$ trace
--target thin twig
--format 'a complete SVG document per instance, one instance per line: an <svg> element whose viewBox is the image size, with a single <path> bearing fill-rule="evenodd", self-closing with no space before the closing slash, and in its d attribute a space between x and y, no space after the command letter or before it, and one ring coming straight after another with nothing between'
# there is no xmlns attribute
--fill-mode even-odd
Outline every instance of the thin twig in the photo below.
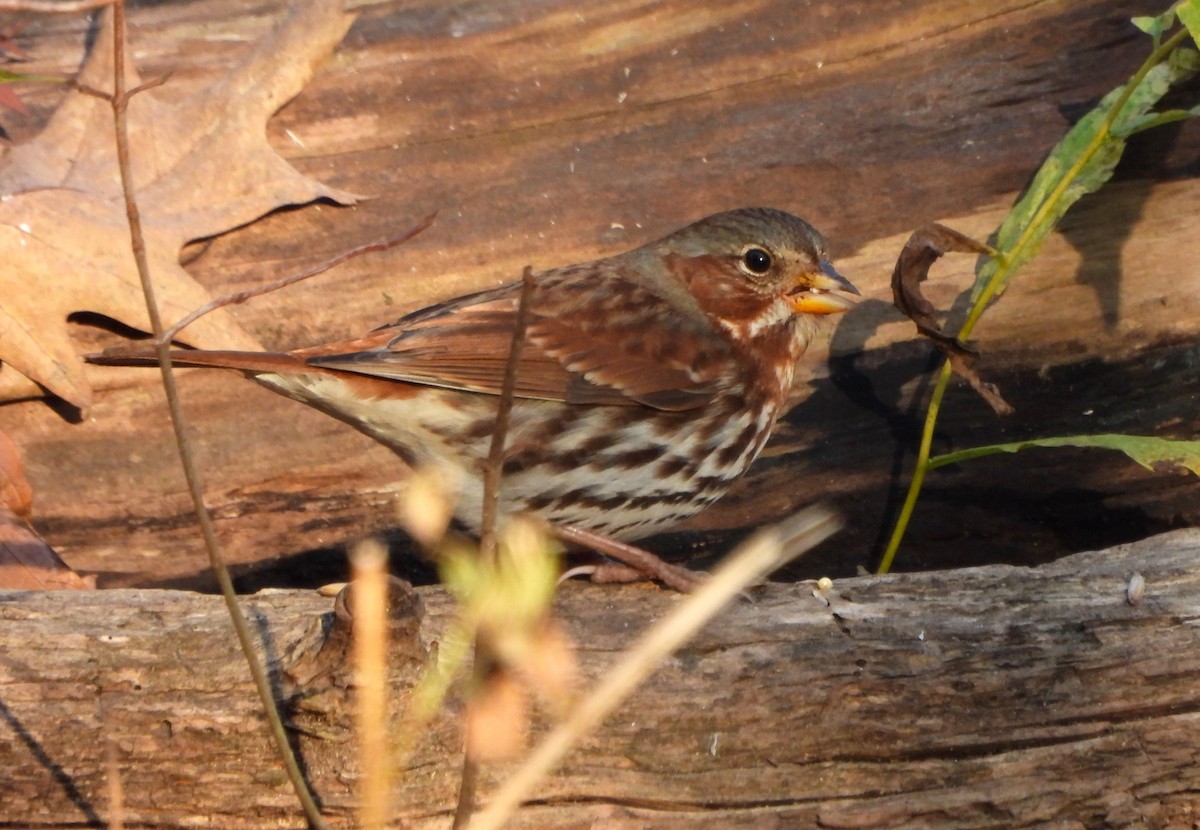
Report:
<svg viewBox="0 0 1200 830"><path fill-rule="evenodd" d="M73 91L105 101L111 105L115 94L82 83L76 78L67 79L65 86ZM143 83L124 93L127 100L141 93L164 85L170 78L172 73L168 72L158 78Z"/></svg>
<svg viewBox="0 0 1200 830"><path fill-rule="evenodd" d="M152 331L160 340L156 350L172 424L188 489L215 575L219 584L236 634L248 664L284 766L311 825L320 829L326 826L298 766L274 700L271 684L254 650L254 641L239 606L228 571L225 567L211 519L203 500L203 489L184 426L182 412L166 342L161 341L163 325L155 296L140 215L135 196L129 146L127 110L129 99L124 71L126 26L123 0L113 3L114 51L114 90L112 98L117 158L131 238L131 246L145 298Z"/></svg>
<svg viewBox="0 0 1200 830"><path fill-rule="evenodd" d="M384 830L388 825L391 803L390 781L391 764L388 751L387 704L387 598L388 592L387 549L379 540L372 539L357 545L351 556L352 576L352 645L356 707L356 737L361 778L359 788L358 827L362 830Z"/></svg>
<svg viewBox="0 0 1200 830"><path fill-rule="evenodd" d="M497 830L511 815L539 781L547 775L582 737L593 730L683 643L744 589L793 557L810 549L836 531L839 525L837 517L824 506L809 508L780 525L761 531L738 547L702 587L657 624L626 652L618 665L604 673L598 687L557 726L501 788L470 825L470 830Z"/></svg>
<svg viewBox="0 0 1200 830"><path fill-rule="evenodd" d="M503 470L503 457L514 398L518 371L524 344L534 283L531 267L526 266L503 380L484 476L479 556L482 563L494 565L497 557L496 527L499 507L500 484ZM461 830L469 821L474 810L480 770L470 745L465 747L458 799L451 830ZM494 669L495 661L488 644L476 636L474 644L474 660L472 672L477 682L486 679Z"/></svg>
<svg viewBox="0 0 1200 830"><path fill-rule="evenodd" d="M107 802L107 814L106 826L107 830L125 830L126 811L123 784L118 756L118 747L116 739L110 731L109 712L101 697L97 702L97 713L101 722L104 745L104 761Z"/></svg>
<svg viewBox="0 0 1200 830"><path fill-rule="evenodd" d="M163 334L167 343L173 341L182 329L216 309L245 302L250 299L281 289L325 272L346 261L367 253L387 250L408 241L432 225L437 213L433 212L398 237L373 242L347 250L307 270L293 274L254 289L227 295L213 300L188 314ZM139 344L139 348L144 348L144 344Z"/></svg>
<svg viewBox="0 0 1200 830"><path fill-rule="evenodd" d="M498 516L500 485L503 468L503 457L515 393L517 375L528 323L529 305L534 285L531 268L527 265L523 274L522 288L519 296L517 313L511 340L484 475L480 546L481 559L485 562L494 562L496 553L496 527Z"/></svg>
<svg viewBox="0 0 1200 830"><path fill-rule="evenodd" d="M466 827L474 812L480 774L480 763L472 757L471 747L467 746L464 750L464 761L460 775L459 790L452 825L452 830L459 830ZM478 641L476 647L476 666L480 663Z"/></svg>
<svg viewBox="0 0 1200 830"><path fill-rule="evenodd" d="M111 735L106 735L104 739L105 745L105 772L108 807L108 816L106 826L108 830L125 830L125 806L123 784L117 756L117 742Z"/></svg>

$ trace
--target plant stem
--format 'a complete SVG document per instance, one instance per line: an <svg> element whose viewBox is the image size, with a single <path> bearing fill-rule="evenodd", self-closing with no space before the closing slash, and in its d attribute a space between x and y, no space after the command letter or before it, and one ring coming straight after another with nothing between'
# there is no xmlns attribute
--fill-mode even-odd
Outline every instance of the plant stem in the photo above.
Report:
<svg viewBox="0 0 1200 830"><path fill-rule="evenodd" d="M1091 141L1043 201L1009 251L999 251L1000 266L975 300L957 336L960 341L968 338L992 299L1008 282L1013 262L1019 261L1020 256L1032 241L1037 229L1044 221L1046 216L1108 138L1113 124L1133 93L1142 82L1148 72L1164 60L1188 35L1187 29L1182 29L1167 40L1151 54L1125 86L1121 95L1105 115Z"/></svg>
<svg viewBox="0 0 1200 830"><path fill-rule="evenodd" d="M1164 60L1188 35L1187 29L1181 29L1156 48L1126 84L1122 93L1105 115L1090 142L1042 202L1010 249L995 253L1000 263L996 272L976 297L957 335L959 341L966 341L991 302L1006 285L1020 256L1034 240L1038 229L1069 187L1110 136L1112 126L1132 94L1143 81L1148 72ZM910 522L928 470L930 453L937 420L952 371L950 364L946 361L942 366L929 402L914 471L905 500L877 570L880 575L888 573Z"/></svg>
<svg viewBox="0 0 1200 830"><path fill-rule="evenodd" d="M170 344L161 340L164 328L155 297L139 209L137 205L130 159L127 110L129 100L138 90L128 91L124 72L126 27L123 0L117 0L113 5L114 46L113 50L114 82L112 100L117 158L131 238L131 246L146 302L171 420L189 493L214 572L226 604L237 637L248 664L274 739L288 775L311 826L322 829L326 826L296 761L275 703L270 681L254 650L254 642L237 600L229 573L225 566L210 516L203 500L203 488L185 429L181 407L169 356Z"/></svg>
<svg viewBox="0 0 1200 830"><path fill-rule="evenodd" d="M532 268L525 266L515 321L487 461L485 466L479 554L481 562L494 573L498 562L497 524L499 517L499 499L506 441L515 395L516 380L525 339L534 287ZM474 811L481 767L474 756L474 750L469 741L465 747L459 791L451 830L460 830L466 827ZM476 633L474 640L474 660L472 670L475 687L479 689L496 668L497 662L491 646Z"/></svg>
<svg viewBox="0 0 1200 830"><path fill-rule="evenodd" d="M931 396L924 425L915 468L905 500L876 573L883 574L888 573L911 518L924 481L925 475L929 468L928 461L930 455L937 417L943 397L952 373L951 364L947 361L942 364L936 384Z"/></svg>

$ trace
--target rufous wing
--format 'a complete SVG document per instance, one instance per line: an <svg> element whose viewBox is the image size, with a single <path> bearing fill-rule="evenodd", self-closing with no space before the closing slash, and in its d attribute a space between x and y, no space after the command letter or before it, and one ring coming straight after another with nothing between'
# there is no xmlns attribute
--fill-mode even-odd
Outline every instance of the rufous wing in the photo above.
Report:
<svg viewBox="0 0 1200 830"><path fill-rule="evenodd" d="M645 287L626 280L612 269L594 273L547 272L537 280L530 303L527 334L516 380L516 396L582 404L645 405L664 410L685 410L706 405L720 389L724 370L731 358L730 347L706 321L684 314ZM402 319L341 350L333 346L293 353L315 366L410 382L499 395L514 330L521 285L517 283L424 309Z"/></svg>

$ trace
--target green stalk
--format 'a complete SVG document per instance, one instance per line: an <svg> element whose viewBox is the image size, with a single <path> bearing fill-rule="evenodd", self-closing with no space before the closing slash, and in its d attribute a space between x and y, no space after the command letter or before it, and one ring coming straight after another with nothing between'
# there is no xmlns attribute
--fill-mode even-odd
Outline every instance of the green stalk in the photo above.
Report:
<svg viewBox="0 0 1200 830"><path fill-rule="evenodd" d="M975 299L957 336L961 342L967 339L992 300L1006 286L1013 270L1013 264L1034 240L1038 229L1052 209L1110 136L1112 126L1133 93L1140 85L1149 71L1162 62L1189 34L1185 27L1156 48L1129 81L1102 121L1093 138L1041 204L1009 251L998 251L999 268ZM915 508L929 465L929 460L936 423L952 371L947 361L942 366L929 403L914 472L905 500L877 570L879 574L888 574Z"/></svg>

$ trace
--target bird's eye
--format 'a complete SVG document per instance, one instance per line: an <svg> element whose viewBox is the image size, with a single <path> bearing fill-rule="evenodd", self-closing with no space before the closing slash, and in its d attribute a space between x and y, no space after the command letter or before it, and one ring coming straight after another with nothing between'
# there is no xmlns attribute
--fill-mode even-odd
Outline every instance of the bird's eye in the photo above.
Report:
<svg viewBox="0 0 1200 830"><path fill-rule="evenodd" d="M771 268L772 262L772 257L768 252L760 248L754 247L750 247L743 253L742 260L745 267L750 273L762 275L766 273Z"/></svg>

